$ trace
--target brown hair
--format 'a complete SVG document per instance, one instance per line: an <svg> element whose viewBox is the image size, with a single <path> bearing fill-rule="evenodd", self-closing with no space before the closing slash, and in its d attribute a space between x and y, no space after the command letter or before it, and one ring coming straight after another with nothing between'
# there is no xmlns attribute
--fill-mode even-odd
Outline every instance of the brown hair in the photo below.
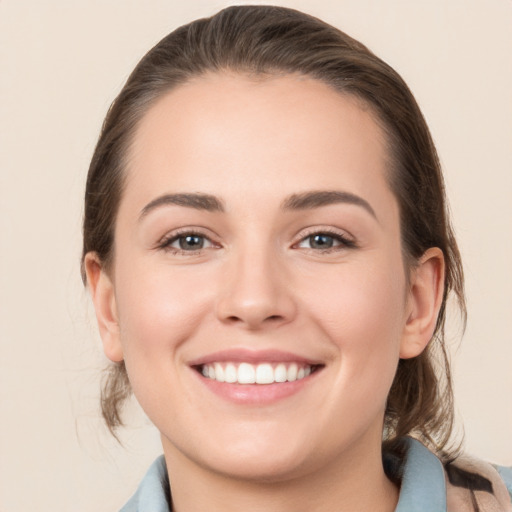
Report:
<svg viewBox="0 0 512 512"><path fill-rule="evenodd" d="M114 228L123 186L124 161L137 124L154 102L171 89L207 72L228 70L256 75L299 73L322 81L341 93L355 96L370 107L387 136L391 163L390 186L399 202L403 254L407 269L411 267L429 247L438 247L444 252L446 268L444 296L434 335L426 350L418 357L400 361L388 398L384 429L385 444L391 449L398 446L398 439L407 434L414 434L440 453L445 447L452 430L453 418L453 398L450 369L445 346L444 331L447 298L451 292L455 295L464 321L466 314L461 260L449 220L439 160L426 123L410 90L398 74L363 45L337 29L315 18L288 8L268 6L238 6L225 9L210 18L197 20L172 32L147 53L134 70L108 112L91 163L86 186L83 257L90 251L95 251L107 271L112 261ZM103 415L111 431L122 424L120 407L129 393L129 384L124 363L113 365L103 384L101 402Z"/></svg>

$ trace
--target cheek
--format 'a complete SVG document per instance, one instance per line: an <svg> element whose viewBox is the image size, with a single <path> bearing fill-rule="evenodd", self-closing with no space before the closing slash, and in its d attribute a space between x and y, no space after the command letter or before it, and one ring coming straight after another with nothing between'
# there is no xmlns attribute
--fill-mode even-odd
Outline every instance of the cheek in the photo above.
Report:
<svg viewBox="0 0 512 512"><path fill-rule="evenodd" d="M341 368L340 377L343 381L342 388L357 382L361 389L379 386L390 387L399 357L400 344L405 323L405 277L402 270L392 261L378 265L355 265L346 270L331 274L328 287L314 290L310 297L311 313L331 342L337 346Z"/></svg>
<svg viewBox="0 0 512 512"><path fill-rule="evenodd" d="M166 351L166 359L179 356L178 349L185 340L191 337L199 324L199 320L208 311L209 291L203 286L204 276L199 272L193 273L173 268L166 268L141 262L141 264L134 263L127 268L120 267L116 273L117 300L121 333L121 341L127 365L131 364L132 359L155 359L161 361L162 352Z"/></svg>

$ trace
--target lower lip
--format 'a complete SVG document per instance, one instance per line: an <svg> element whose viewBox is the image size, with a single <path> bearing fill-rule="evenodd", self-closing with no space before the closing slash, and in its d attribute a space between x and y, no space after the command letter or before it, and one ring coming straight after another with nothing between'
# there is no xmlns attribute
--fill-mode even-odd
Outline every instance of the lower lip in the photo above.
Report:
<svg viewBox="0 0 512 512"><path fill-rule="evenodd" d="M194 370L201 382L211 391L217 395L229 401L240 404L253 405L268 405L291 396L299 392L306 386L312 382L320 371L318 370L314 372L307 377L294 381L290 382L266 384L244 384L220 382L213 379L206 378Z"/></svg>

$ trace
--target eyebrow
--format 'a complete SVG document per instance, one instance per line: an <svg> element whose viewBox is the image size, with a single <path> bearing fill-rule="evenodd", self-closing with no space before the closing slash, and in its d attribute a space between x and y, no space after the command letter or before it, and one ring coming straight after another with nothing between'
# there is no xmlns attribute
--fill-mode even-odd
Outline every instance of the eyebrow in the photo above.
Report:
<svg viewBox="0 0 512 512"><path fill-rule="evenodd" d="M175 194L165 194L156 198L146 205L142 210L138 219L141 220L153 210L160 207L170 205L174 205L212 212L224 212L224 207L222 201L218 198L212 195L199 193L179 193Z"/></svg>
<svg viewBox="0 0 512 512"><path fill-rule="evenodd" d="M285 199L281 205L281 209L286 210L307 210L340 203L356 205L362 207L376 219L377 219L376 213L369 203L358 195L343 191L321 190L319 191L310 191L292 195ZM219 198L210 194L196 193L177 193L175 194L165 194L156 198L147 204L140 213L139 220L141 220L153 210L163 206L174 205L212 212L225 212L223 201Z"/></svg>
<svg viewBox="0 0 512 512"><path fill-rule="evenodd" d="M343 191L322 190L318 191L310 191L298 194L293 194L283 202L282 209L289 210L302 210L311 209L341 203L350 204L362 207L377 220L376 214L373 208L366 200L355 194Z"/></svg>

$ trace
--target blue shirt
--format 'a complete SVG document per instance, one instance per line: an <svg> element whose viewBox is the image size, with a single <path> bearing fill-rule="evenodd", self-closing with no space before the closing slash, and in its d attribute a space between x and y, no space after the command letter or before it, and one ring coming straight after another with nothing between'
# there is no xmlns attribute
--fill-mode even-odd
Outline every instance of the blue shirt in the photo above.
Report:
<svg viewBox="0 0 512 512"><path fill-rule="evenodd" d="M490 478L482 478L483 484L476 483L476 492L462 487L457 481L457 475L471 474L462 469L447 473L446 468L436 456L416 439L406 438L407 448L405 459L401 468L401 482L399 499L395 512L447 512L447 496L456 507L456 511L472 510L469 493L476 494L481 512L485 512L486 506L480 503L480 494L483 498L482 503L491 503L487 498L491 499L493 504L489 510L512 510L510 502L512 495L512 468L486 465L489 470L485 476ZM160 456L152 465L143 479L136 492L120 512L170 512L169 482L164 457ZM475 469L470 463L469 468ZM494 498L495 492L499 497ZM483 462L478 467L483 467Z"/></svg>

